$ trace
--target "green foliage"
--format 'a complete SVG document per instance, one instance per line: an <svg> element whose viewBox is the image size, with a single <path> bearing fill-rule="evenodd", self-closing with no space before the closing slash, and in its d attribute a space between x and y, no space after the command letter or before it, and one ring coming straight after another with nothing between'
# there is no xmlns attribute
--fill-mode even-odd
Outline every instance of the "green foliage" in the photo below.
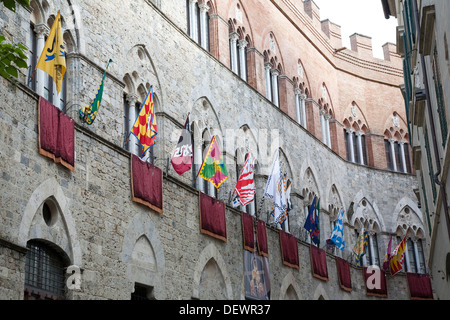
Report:
<svg viewBox="0 0 450 320"><path fill-rule="evenodd" d="M24 7L29 6L29 0L0 0L0 2L4 4L5 7L14 12L15 12L16 8L16 2L20 5Z"/></svg>
<svg viewBox="0 0 450 320"><path fill-rule="evenodd" d="M22 44L18 44L2 43L7 39L2 35L0 35L0 75L6 78L15 77L13 78L18 78L18 69L28 67L26 61L28 57L24 54L29 49ZM4 4L5 7L14 12L16 11L16 2L20 5L25 7L29 5L29 0L0 0L0 2Z"/></svg>
<svg viewBox="0 0 450 320"><path fill-rule="evenodd" d="M27 62L26 62L28 58L23 51L29 50L21 44L2 43L6 40L4 36L0 35L0 75L6 78L12 77L17 78L18 76L18 68L28 68Z"/></svg>

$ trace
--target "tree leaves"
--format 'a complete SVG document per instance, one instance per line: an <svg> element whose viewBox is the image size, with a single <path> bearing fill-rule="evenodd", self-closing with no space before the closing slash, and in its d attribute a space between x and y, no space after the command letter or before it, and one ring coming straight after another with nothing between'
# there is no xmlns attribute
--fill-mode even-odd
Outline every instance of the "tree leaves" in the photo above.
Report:
<svg viewBox="0 0 450 320"><path fill-rule="evenodd" d="M0 0L0 2L4 4L5 7L14 12L16 11L16 2L20 5L24 7L29 6L29 0Z"/></svg>
<svg viewBox="0 0 450 320"><path fill-rule="evenodd" d="M3 43L6 39L4 35L0 35L0 75L6 78L15 77L13 78L18 78L18 69L25 68L29 67L26 62L28 58L25 52L29 50L27 47L21 44L17 44ZM16 3L24 7L29 6L29 0L0 0L0 2L4 4L5 7L14 12L15 12L16 8Z"/></svg>

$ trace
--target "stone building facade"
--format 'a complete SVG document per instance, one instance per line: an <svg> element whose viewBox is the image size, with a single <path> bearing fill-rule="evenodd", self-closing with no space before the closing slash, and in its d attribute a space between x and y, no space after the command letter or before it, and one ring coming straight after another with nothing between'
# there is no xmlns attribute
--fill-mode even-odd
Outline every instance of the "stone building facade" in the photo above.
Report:
<svg viewBox="0 0 450 320"><path fill-rule="evenodd" d="M394 235L394 244L408 235L407 272L428 273L424 258L430 248L424 220L416 195L418 187L412 166L405 110L399 85L403 80L402 63L394 44L384 45L385 60L372 57L371 37L358 34L351 35L351 49L342 47L340 27L328 20L320 20L319 8L311 1L272 0L158 1L133 0L124 2L31 0L29 8L19 8L15 14L2 8L0 28L10 41L26 44L30 49L30 70L22 70L17 83L2 78L0 116L2 129L0 133L0 207L0 299L15 299L45 297L72 299L130 299L133 295L159 299L245 299L241 209L267 222L271 299L384 299L367 295L362 269L354 264L351 251L362 228L370 233L370 246L364 265L381 265L390 235ZM126 141L131 124L151 85L153 89L158 130L155 146L145 159L162 170L163 213L159 213L131 200L131 155L140 152L135 140ZM75 120L75 163L73 171L39 154L38 104L41 95ZM311 274L310 243L303 227L308 209L315 195L320 198L321 244L325 244L330 235L340 207L345 209L345 251L327 251L328 281L319 280ZM58 95L45 74L39 71L33 74L33 69L58 10L61 14L66 48L67 70L63 92ZM290 197L292 204L287 223L280 227L271 224L271 202L262 197L275 150L279 150L283 171L292 182ZM72 271L81 276L59 294L30 288L35 275L32 266L39 252L46 252L57 260L66 280ZM230 177L218 190L196 178L205 144L217 136ZM225 203L227 242L221 241L200 232L199 193L208 194ZM256 158L256 202L246 208L233 208L229 199L237 180L238 170L250 149ZM193 169L179 177L168 164L189 111L193 138L195 163ZM106 73L102 103L95 121L90 127L80 120L77 109L91 102L109 58L113 60ZM280 245L281 230L297 237L299 269L283 266ZM387 277L387 299L410 299L406 272ZM336 256L351 261L352 292L340 289L336 268Z"/></svg>

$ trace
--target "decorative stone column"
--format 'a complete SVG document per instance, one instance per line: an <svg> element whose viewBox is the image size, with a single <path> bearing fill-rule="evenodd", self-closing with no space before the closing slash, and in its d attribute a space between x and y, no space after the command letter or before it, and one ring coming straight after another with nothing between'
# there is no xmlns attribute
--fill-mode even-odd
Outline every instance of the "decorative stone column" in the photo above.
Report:
<svg viewBox="0 0 450 320"><path fill-rule="evenodd" d="M391 154L392 155L391 160L393 163L393 167L394 171L398 171L398 170L396 162L395 148L394 144L396 140L392 138L391 137L388 141L390 142Z"/></svg>
<svg viewBox="0 0 450 320"><path fill-rule="evenodd" d="M207 35L209 34L208 30L207 19L207 12L209 11L210 7L205 3L199 5L200 11L200 25L201 31L200 29L201 39L201 46L206 50L208 50L208 42Z"/></svg>
<svg viewBox="0 0 450 320"><path fill-rule="evenodd" d="M242 39L238 41L239 46L239 50L240 68L240 77L245 81L247 81L247 64L245 50L246 52L246 47L248 44L248 42L244 39Z"/></svg>
<svg viewBox="0 0 450 320"><path fill-rule="evenodd" d="M355 162L355 157L353 145L353 131L355 131L351 128L350 127L347 131L349 138L348 144L349 144L350 155L351 159L350 160L351 162Z"/></svg>
<svg viewBox="0 0 450 320"><path fill-rule="evenodd" d="M198 42L198 38L197 19L198 19L197 15L196 4L198 0L189 0L189 13L190 19L189 24L190 22L190 35L193 40L197 42Z"/></svg>
<svg viewBox="0 0 450 320"><path fill-rule="evenodd" d="M324 116L325 126L326 144L327 146L331 148L331 139L330 134L329 121L331 117L332 116L326 113Z"/></svg>
<svg viewBox="0 0 450 320"><path fill-rule="evenodd" d="M271 81L271 77L270 72L272 65L270 62L266 62L264 66L265 72L266 91L266 98L271 101L272 101Z"/></svg>
<svg viewBox="0 0 450 320"><path fill-rule="evenodd" d="M34 30L36 34L37 40L37 48L36 46L37 54L37 61L39 61L40 57L45 45L45 36L48 35L50 30L48 26L44 24L38 24L40 25L35 25ZM36 69L35 80L36 78L36 93L40 95L40 96L44 96L44 85L46 77L46 73L40 69Z"/></svg>
<svg viewBox="0 0 450 320"><path fill-rule="evenodd" d="M409 172L407 170L406 159L405 154L404 145L406 141L405 140L401 140L399 141L400 147L400 151L402 163L403 168L403 172L405 173Z"/></svg>
<svg viewBox="0 0 450 320"><path fill-rule="evenodd" d="M356 134L357 142L358 146L358 150L357 151L359 154L360 164L364 164L363 150L362 141L362 136L363 132L361 131L357 131Z"/></svg>
<svg viewBox="0 0 450 320"><path fill-rule="evenodd" d="M230 56L231 64L231 70L236 74L240 73L239 72L238 67L238 60L237 45L237 41L239 37L238 33L234 32L230 34L230 50L231 58Z"/></svg>
<svg viewBox="0 0 450 320"><path fill-rule="evenodd" d="M306 107L306 98L307 98L306 94L302 94L299 96L300 100L300 110L301 120L301 124L306 130L307 128L307 124Z"/></svg>
<svg viewBox="0 0 450 320"><path fill-rule="evenodd" d="M126 98L128 104L129 112L128 120L129 126L129 131L131 131L134 125L137 116L136 111L136 104L138 100L138 99L137 95L133 94L128 94ZM134 135L130 134L128 144L128 151L132 153L132 154L139 155L139 147L137 143L138 143L135 136L134 138Z"/></svg>
<svg viewBox="0 0 450 320"><path fill-rule="evenodd" d="M295 88L297 89L294 89L295 102L296 116L297 121L300 125L302 123L300 105L300 97L301 91L299 88Z"/></svg>
<svg viewBox="0 0 450 320"><path fill-rule="evenodd" d="M278 108L279 106L278 87L278 82L279 70L277 69L273 69L271 73L272 79L272 101Z"/></svg>

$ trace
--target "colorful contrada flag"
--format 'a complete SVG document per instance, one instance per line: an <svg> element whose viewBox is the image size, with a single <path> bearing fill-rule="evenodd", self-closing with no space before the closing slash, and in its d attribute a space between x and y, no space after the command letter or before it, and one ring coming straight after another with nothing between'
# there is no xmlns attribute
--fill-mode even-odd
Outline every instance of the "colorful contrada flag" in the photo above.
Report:
<svg viewBox="0 0 450 320"><path fill-rule="evenodd" d="M310 234L311 241L318 246L320 245L320 227L319 218L320 198L318 201L316 197L315 195L314 198L309 210L308 215L305 222L304 227ZM316 200L317 200L317 204L316 205Z"/></svg>
<svg viewBox="0 0 450 320"><path fill-rule="evenodd" d="M368 232L363 230L365 229L363 227L358 237L355 245L353 249L353 254L355 255L355 259L357 266L361 266L362 264L362 258L366 252L366 251L368 244Z"/></svg>
<svg viewBox="0 0 450 320"><path fill-rule="evenodd" d="M143 158L148 149L153 146L155 142L155 138L157 134L157 127L154 108L153 95L153 87L150 87L150 89L145 100L140 109L139 115L138 115L131 132L138 140L143 149L140 158Z"/></svg>
<svg viewBox="0 0 450 320"><path fill-rule="evenodd" d="M271 173L268 178L265 189L264 196L270 198L273 202L273 210L271 213L274 218L274 224L281 223L280 220L285 213L287 209L285 191L284 180L282 176L280 163L279 158L279 150L277 150L274 158L272 166Z"/></svg>
<svg viewBox="0 0 450 320"><path fill-rule="evenodd" d="M89 107L86 106L80 109L79 110L79 115L82 121L90 125L93 123L97 115L98 110L101 102L103 93L104 81L106 76L106 72L110 63L112 62L111 58L108 63L104 72L103 77L102 79L96 95Z"/></svg>
<svg viewBox="0 0 450 320"><path fill-rule="evenodd" d="M254 160L250 151L245 162L243 169L242 169L238 180L235 189L235 191L239 197L239 200L242 206L245 206L254 200L254 196L256 191L254 177Z"/></svg>
<svg viewBox="0 0 450 320"><path fill-rule="evenodd" d="M54 22L49 35L43 49L36 67L42 70L51 76L56 84L58 94L61 90L64 77L66 70L66 53L63 40L63 35L61 27L61 18L59 10Z"/></svg>
<svg viewBox="0 0 450 320"><path fill-rule="evenodd" d="M342 207L339 212L337 220L330 239L331 239L340 250L344 250L345 246L344 235L344 224L343 220L344 216L344 211Z"/></svg>
<svg viewBox="0 0 450 320"><path fill-rule="evenodd" d="M389 261L389 267L391 275L394 275L403 269L403 261L405 252L406 244L406 234L403 239L393 251Z"/></svg>
<svg viewBox="0 0 450 320"><path fill-rule="evenodd" d="M180 136L175 150L172 155L171 162L173 167L176 172L180 175L191 169L193 160L193 148L191 135L190 128L189 117L189 113L188 115L185 124L183 128Z"/></svg>
<svg viewBox="0 0 450 320"><path fill-rule="evenodd" d="M386 273L389 269L389 263L391 256L391 251L392 237L392 233L390 236L390 239L388 243L387 251L384 258L383 265L383 269Z"/></svg>
<svg viewBox="0 0 450 320"><path fill-rule="evenodd" d="M214 135L211 141L209 147L199 171L198 176L214 184L214 186L218 189L223 182L228 178L228 172L225 165L219 146Z"/></svg>

